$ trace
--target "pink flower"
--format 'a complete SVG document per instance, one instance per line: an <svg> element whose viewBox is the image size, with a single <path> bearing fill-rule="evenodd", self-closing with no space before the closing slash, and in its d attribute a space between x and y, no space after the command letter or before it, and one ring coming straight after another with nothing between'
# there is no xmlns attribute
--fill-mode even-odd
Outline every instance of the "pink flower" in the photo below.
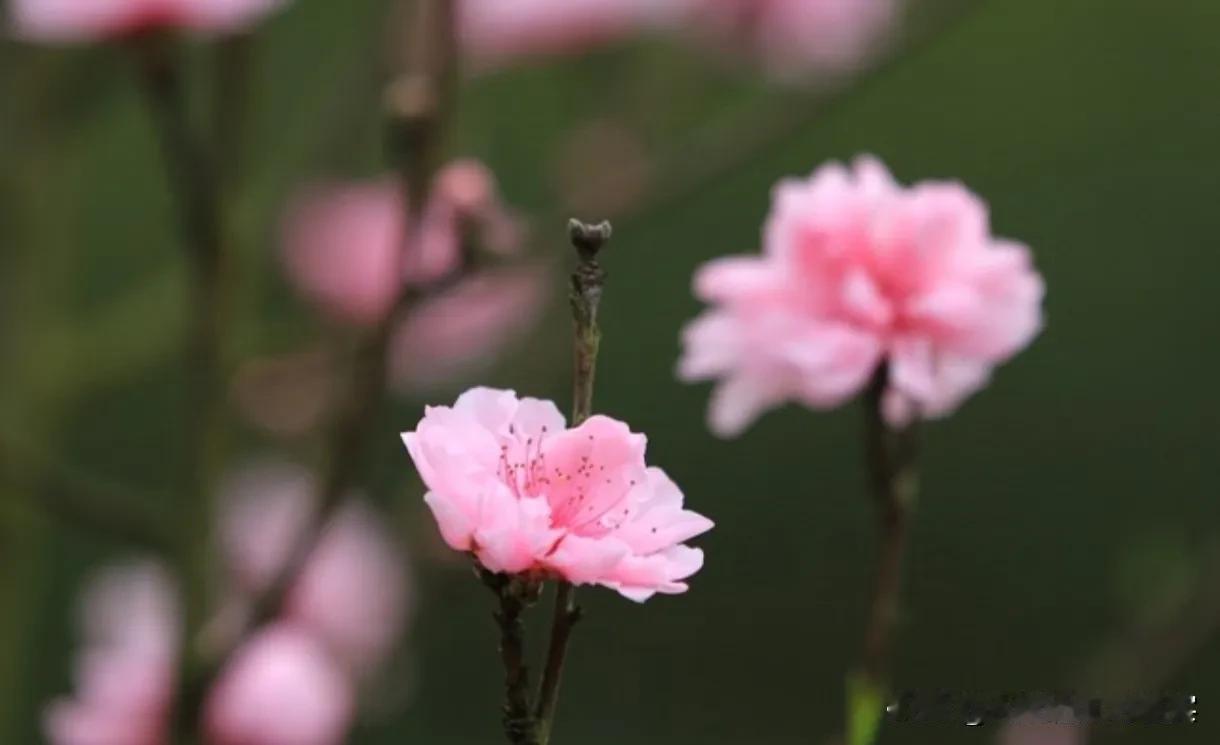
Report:
<svg viewBox="0 0 1220 745"><path fill-rule="evenodd" d="M987 382L992 368L1025 347L1041 329L1044 287L1025 246L990 235L986 206L960 183L930 181L908 188L898 185L880 162L865 156L849 170L837 164L822 167L806 180L786 180L775 189L773 207L765 228L763 255L724 258L710 262L695 274L695 293L714 306L686 328L679 376L686 380L719 379L710 410L710 426L721 436L739 435L761 412L792 400L813 408L832 408L861 392L882 362L889 366L885 416L896 426L914 417L943 417Z"/></svg>
<svg viewBox="0 0 1220 745"><path fill-rule="evenodd" d="M152 29L178 27L203 32L225 33L237 31L253 23L279 6L284 0L12 0L10 7L11 23L20 36L33 40L52 42L76 42L125 37Z"/></svg>
<svg viewBox="0 0 1220 745"><path fill-rule="evenodd" d="M262 631L235 654L221 674L205 705L205 727L210 745L337 745L342 742L354 713L354 694L350 682L314 638L301 630L281 624Z"/></svg>
<svg viewBox="0 0 1220 745"><path fill-rule="evenodd" d="M667 6L674 4L671 0L514 0L459 0L458 27L463 47L478 66L496 67L517 58L544 56L578 52L629 36Z"/></svg>
<svg viewBox="0 0 1220 745"><path fill-rule="evenodd" d="M445 293L421 303L404 321L394 337L390 355L391 365L389 377L393 386L402 392L411 393L435 389L455 380L467 377L489 359L488 352L502 346L536 323L545 302L547 272L544 267L531 266L479 274L464 280Z"/></svg>
<svg viewBox="0 0 1220 745"><path fill-rule="evenodd" d="M524 238L520 221L503 205L492 172L475 160L457 160L438 172L415 245L405 247L405 267L398 266L405 239L402 198L394 181L349 185L314 186L295 202L285 221L282 257L289 277L303 294L331 316L356 324L373 325L384 317L405 285L426 286L447 278L461 268L463 243L470 239L491 254L510 255L518 251ZM389 374L393 387L406 393L437 387L487 361L520 331L535 322L546 296L545 267L533 266L514 269L477 272L418 304L394 333Z"/></svg>
<svg viewBox="0 0 1220 745"><path fill-rule="evenodd" d="M85 650L78 660L76 674L77 693L74 698L55 701L47 710L44 723L47 740L53 745L161 745L167 738L176 676L180 630L177 605L172 583L161 567L150 562L113 567L97 576L84 597L82 623L85 639Z"/></svg>
<svg viewBox="0 0 1220 745"><path fill-rule="evenodd" d="M287 597L284 618L313 633L334 657L355 674L366 674L391 650L403 628L408 603L406 561L400 548L390 539L369 508L357 501L349 501L324 530L297 583ZM289 464L267 463L252 465L236 473L226 486L221 537L231 572L246 595L260 591L279 574L304 528L315 496L315 481L306 470Z"/></svg>
<svg viewBox="0 0 1220 745"><path fill-rule="evenodd" d="M645 465L646 438L610 417L595 416L571 430L553 403L530 398L518 399L514 392L475 387L459 397L454 407L429 407L415 431L404 433L403 440L428 490L425 498L439 524L443 538L453 549L472 552L484 567L493 572L557 576L575 584L599 584L616 590L632 600L642 601L657 593L682 593L688 588L683 581L702 567L703 551L682 544L714 526L709 519L683 508L683 494L661 469Z"/></svg>
<svg viewBox="0 0 1220 745"><path fill-rule="evenodd" d="M413 246L406 246L405 203L398 182L389 179L357 184L319 184L309 188L291 204L283 226L282 257L288 276L302 293L328 314L351 323L372 325L386 314L404 285L427 285L444 278L460 266L463 232L472 231L483 245L494 252L509 253L519 245L520 233L516 221L500 201L492 174L480 163L468 159L449 164L439 173Z"/></svg>
<svg viewBox="0 0 1220 745"><path fill-rule="evenodd" d="M691 6L693 26L732 51L746 50L758 57L769 71L783 78L798 77L811 71L834 73L850 71L874 51L896 19L899 0L685 0Z"/></svg>
<svg viewBox="0 0 1220 745"><path fill-rule="evenodd" d="M209 745L327 745L340 742L352 713L354 689L390 651L403 627L407 603L404 558L366 506L348 501L326 527L273 625L243 645L210 695L207 713ZM166 745L177 680L180 639L179 610L172 582L157 564L139 564L111 569L92 584L84 605L85 650L78 665L76 698L54 702L47 710L45 728L51 745ZM221 496L220 544L228 602L206 628L204 639L232 645L230 622L243 622L250 599L277 576L305 525L314 491L313 479L302 469L280 463L247 467L230 478Z"/></svg>

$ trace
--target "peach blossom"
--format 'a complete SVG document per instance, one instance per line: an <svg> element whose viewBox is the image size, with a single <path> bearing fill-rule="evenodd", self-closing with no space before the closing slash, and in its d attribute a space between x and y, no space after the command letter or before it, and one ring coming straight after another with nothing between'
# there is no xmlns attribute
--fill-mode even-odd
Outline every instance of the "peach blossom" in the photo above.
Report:
<svg viewBox="0 0 1220 745"><path fill-rule="evenodd" d="M576 584L601 584L639 602L657 593L682 593L688 588L684 581L703 565L703 552L682 543L714 526L709 519L683 508L683 494L661 469L645 465L645 436L631 432L624 423L599 415L570 430L554 403L530 398L519 399L513 391L473 388L460 396L454 406L428 407L416 429L403 435L404 443L428 490L425 498L449 547L472 553L484 567L494 572L560 577Z"/></svg>
<svg viewBox="0 0 1220 745"><path fill-rule="evenodd" d="M463 237L468 231L486 248L496 253L512 253L521 242L518 223L501 201L492 175L480 162L460 159L443 168L437 177L413 245L405 246L408 229L404 216L406 203L396 180L347 183L321 183L308 187L291 203L284 221L281 257L289 278L305 297L331 316L353 323L369 325L381 320L405 285L427 285L446 277L460 265Z"/></svg>
<svg viewBox="0 0 1220 745"><path fill-rule="evenodd" d="M546 298L548 270L541 266L526 266L519 268L480 273L462 281L448 291L421 303L401 324L392 341L389 376L392 386L404 393L417 393L438 388L469 376L490 361L493 354L537 322Z"/></svg>
<svg viewBox="0 0 1220 745"><path fill-rule="evenodd" d="M19 35L27 39L51 42L77 42L122 37L157 28L177 27L203 32L229 33L243 29L281 5L284 0L10 0L10 22Z"/></svg>
<svg viewBox="0 0 1220 745"><path fill-rule="evenodd" d="M877 48L897 19L899 0L685 0L690 7L689 23L693 28L729 51L749 53L758 58L767 70L783 78L798 78L809 72L838 73L850 71L866 60Z"/></svg>
<svg viewBox="0 0 1220 745"><path fill-rule="evenodd" d="M468 55L480 67L496 67L517 59L579 52L632 35L644 24L674 3L670 0L589 0L459 0L458 26L462 44Z"/></svg>
<svg viewBox="0 0 1220 745"><path fill-rule="evenodd" d="M204 725L210 745L340 745L354 713L354 694L350 682L313 636L290 625L280 624L265 629L239 649L223 670L205 705Z"/></svg>
<svg viewBox="0 0 1220 745"><path fill-rule="evenodd" d="M85 649L77 661L75 696L52 703L47 709L44 723L46 736L51 745L162 745L167 739L177 668L180 621L173 583L161 567L153 563L132 563L107 569L95 578L84 596L82 619Z"/></svg>
<svg viewBox="0 0 1220 745"><path fill-rule="evenodd" d="M352 711L352 691L391 650L404 625L408 591L404 556L368 507L349 500L326 527L273 625L243 645L210 695L207 716L211 745L326 745L340 742ZM177 681L180 639L179 607L171 579L158 564L143 563L109 569L90 585L84 605L85 648L78 664L75 698L55 702L46 710L45 729L51 745L165 745ZM278 574L305 525L314 491L313 478L303 469L284 463L252 465L230 476L221 493L220 553L222 558L221 588L229 599L205 628L204 639L231 645L236 639L229 625L245 620L250 599Z"/></svg>
<svg viewBox="0 0 1220 745"><path fill-rule="evenodd" d="M807 179L788 179L775 188L772 210L765 227L763 255L720 258L702 267L695 276L695 294L713 306L685 329L679 376L686 380L719 380L710 409L710 425L720 436L738 435L761 413L791 400L812 408L836 407L860 392L883 362L890 373L883 407L892 424L900 425L914 417L943 417L988 381L992 368L1024 348L1041 329L1043 285L1025 245L991 236L986 205L962 185L952 182L925 182L909 188L898 185L880 161L864 156L849 169L837 164L824 166Z"/></svg>
<svg viewBox="0 0 1220 745"><path fill-rule="evenodd" d="M389 537L371 509L354 499L344 505L324 530L295 587L288 594L283 617L314 634L351 671L362 674L370 671L392 648L403 628L408 601L407 563L401 548ZM267 462L250 465L234 474L226 486L221 538L232 575L247 595L261 590L278 575L305 526L315 496L315 479L304 469L288 463Z"/></svg>
<svg viewBox="0 0 1220 745"><path fill-rule="evenodd" d="M470 242L492 255L509 256L519 251L523 241L522 222L503 204L493 174L477 160L454 160L438 173L413 246L405 246L404 206L396 183L389 181L311 187L295 201L285 220L282 256L288 276L304 296L330 316L363 326L376 323L385 316L404 286L426 286L447 278L462 267L463 244ZM416 392L438 387L490 360L515 334L534 323L545 298L545 266L529 266L502 270L476 270L455 284L422 300L393 333L389 375L392 385L401 392ZM400 268L398 256L405 250L405 266Z"/></svg>

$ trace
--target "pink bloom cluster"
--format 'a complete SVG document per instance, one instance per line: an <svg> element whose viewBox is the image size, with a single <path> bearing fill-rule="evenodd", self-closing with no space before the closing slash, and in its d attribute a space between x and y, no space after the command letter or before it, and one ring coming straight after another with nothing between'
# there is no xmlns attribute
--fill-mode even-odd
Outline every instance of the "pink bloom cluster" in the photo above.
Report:
<svg viewBox="0 0 1220 745"><path fill-rule="evenodd" d="M33 40L55 42L76 42L123 37L158 28L183 28L197 31L224 33L237 31L253 23L282 4L285 0L10 0L11 24L20 36Z"/></svg>
<svg viewBox="0 0 1220 745"><path fill-rule="evenodd" d="M691 20L696 30L705 34L730 52L746 51L760 60L769 71L782 78L794 78L811 71L847 72L869 57L896 21L899 0L693 0Z"/></svg>
<svg viewBox="0 0 1220 745"><path fill-rule="evenodd" d="M672 0L552 0L459 0L458 26L463 46L476 63L483 66L495 66L517 58L578 52L593 46L627 37L639 30L641 23L654 17L673 4Z"/></svg>
<svg viewBox="0 0 1220 745"><path fill-rule="evenodd" d="M493 254L509 255L518 252L524 234L518 219L504 206L491 171L475 160L458 160L440 171L411 245L405 245L408 231L404 216L404 199L398 184L390 180L350 184L322 184L309 188L293 203L285 216L281 255L288 276L301 293L331 317L357 325L375 324L385 316L404 286L426 286L448 277L461 267L463 241L470 240ZM417 306L395 334L391 354L391 380L399 389L414 390L427 387L480 363L516 331L531 324L541 310L544 297L543 271L535 266L478 272Z"/></svg>
<svg viewBox="0 0 1220 745"><path fill-rule="evenodd" d="M705 265L695 276L695 294L714 306L686 328L679 376L686 380L719 379L710 410L710 425L722 437L739 434L763 411L793 400L813 408L835 407L860 392L883 363L889 370L884 412L893 425L901 425L915 417L938 417L947 414L987 382L991 369L1025 347L1041 329L1044 287L1025 245L991 236L986 205L958 182L925 182L909 188L898 185L880 161L864 156L849 169L835 163L819 169L808 179L783 181L775 190L772 210L765 227L763 255L722 258Z"/></svg>
<svg viewBox="0 0 1220 745"><path fill-rule="evenodd" d="M767 70L785 78L812 71L844 72L866 59L894 24L899 0L513 0L461 0L459 7L459 28L465 50L479 67L498 66L516 59L579 52L646 31L673 31L703 39L733 55L747 55L760 59Z"/></svg>
<svg viewBox="0 0 1220 745"><path fill-rule="evenodd" d="M392 645L403 624L406 602L402 557L366 508L352 501L332 521L288 597L283 615L244 644L224 668L205 702L204 727L207 745L339 745L355 714L355 689ZM85 648L78 661L75 697L54 702L46 711L45 730L51 745L168 745L181 641L179 606L172 580L158 564L144 563L111 568L97 578L85 596L83 624ZM253 595L275 577L305 523L312 486L307 474L291 466L267 465L249 469L236 475L226 492L219 538L230 584L227 605L212 624L221 627L242 616Z"/></svg>
<svg viewBox="0 0 1220 745"><path fill-rule="evenodd" d="M600 584L640 602L657 593L682 593L688 588L684 581L702 567L703 553L682 543L712 528L711 520L683 508L683 494L660 468L645 466L646 438L611 418L597 415L570 429L553 402L517 397L514 392L474 387L459 397L454 406L429 407L415 430L403 434L405 445L429 491L425 498L449 547L473 553L482 565L493 572L560 577L575 584Z"/></svg>

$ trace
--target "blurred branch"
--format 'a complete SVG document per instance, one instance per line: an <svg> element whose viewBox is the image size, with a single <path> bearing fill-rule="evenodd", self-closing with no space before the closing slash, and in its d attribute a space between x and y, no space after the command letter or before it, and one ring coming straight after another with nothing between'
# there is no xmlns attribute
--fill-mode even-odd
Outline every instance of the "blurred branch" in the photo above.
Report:
<svg viewBox="0 0 1220 745"><path fill-rule="evenodd" d="M199 669L187 687L184 711L190 729L195 730L203 693L227 657L249 635L276 616L330 520L359 476L362 459L378 413L384 401L388 351L392 334L418 299L436 287L420 288L405 285L385 318L358 341L347 393L334 419L314 512L294 544L283 569L255 601L249 620L239 637L212 659L202 660ZM411 259L410 246L418 245L419 215L427 201L447 125L456 74L456 47L453 0L417 0L409 53L404 69L388 83L384 102L388 121L387 140L391 157L403 183L407 229L395 276L405 276L406 262ZM439 286L453 280L452 276L438 281Z"/></svg>
<svg viewBox="0 0 1220 745"><path fill-rule="evenodd" d="M1082 689L1115 699L1141 691L1145 692L1164 685L1192 659L1193 655L1214 638L1220 626L1220 587L1215 580L1220 574L1220 539L1214 539L1205 547L1197 573L1193 592L1175 615L1162 623L1151 625L1136 625L1115 634L1083 665L1079 680Z"/></svg>
<svg viewBox="0 0 1220 745"><path fill-rule="evenodd" d="M7 434L0 433L0 489L9 494L8 499L18 504L23 493L28 508L45 513L62 524L155 553L161 556L172 555L173 543L160 527L163 523L154 519L148 508L138 505L133 501L130 489L114 484L95 474L85 473L35 452L30 448L19 444ZM153 500L139 500L143 505L152 504Z"/></svg>
<svg viewBox="0 0 1220 745"><path fill-rule="evenodd" d="M456 60L451 0L418 0L412 47L420 50L411 60L407 70L389 84L386 97L390 148L404 185L407 232L395 276L405 276L405 264L411 257L410 246L417 245L415 231L422 222L418 216L426 202L439 158L439 147L451 105L450 98ZM291 554L292 559L267 594L258 603L254 622L258 624L274 616L325 526L356 479L373 422L384 400L388 349L393 332L421 295L431 291L404 285L395 304L385 318L360 341L353 363L348 393L335 419L315 514Z"/></svg>
<svg viewBox="0 0 1220 745"><path fill-rule="evenodd" d="M874 375L865 396L867 462L878 520L878 550L876 571L862 654L858 667L849 676L847 696L848 707L847 728L849 745L870 745L875 740L887 694L890 659L901 600L901 584L911 516L918 489L917 452L917 432L914 426L893 427L886 421L883 411L883 400L890 373L887 365L881 365Z"/></svg>

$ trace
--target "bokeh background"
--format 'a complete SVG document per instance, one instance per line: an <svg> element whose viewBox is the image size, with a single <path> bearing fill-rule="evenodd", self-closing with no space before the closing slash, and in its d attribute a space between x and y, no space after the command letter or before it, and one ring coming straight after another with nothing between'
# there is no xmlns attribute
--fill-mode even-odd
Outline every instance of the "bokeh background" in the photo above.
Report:
<svg viewBox="0 0 1220 745"><path fill-rule="evenodd" d="M564 263L562 218L616 216L596 406L650 435L650 461L663 465L718 528L698 541L708 558L689 595L633 605L604 590L581 593L587 614L574 639L556 736L564 743L821 743L841 723L843 675L862 637L874 528L861 466L861 411L771 413L737 442L717 442L703 426L707 389L675 382L679 327L699 310L688 289L692 269L714 255L755 250L774 181L867 151L882 157L903 181L957 177L988 199L997 233L1029 242L1048 284L1046 332L952 418L926 428L924 492L916 515L895 677L898 688L989 693L1063 687L1153 693L1165 688L1199 696L1199 725L1103 729L1096 743L1215 742L1210 702L1220 698L1220 573L1220 413L1217 294L1220 281L1220 4L1210 0L983 0L959 18L964 2L916 2L904 40L847 84L785 87L661 39L641 40L597 53L480 76L465 83L450 151L482 158L496 171L507 200L532 219L531 248ZM39 707L68 689L77 592L91 568L130 551L103 535L50 518L39 506L40 484L18 465L45 458L130 494L170 494L154 507L175 515L174 492L189 437L179 418L186 278L154 135L124 56L111 48L44 49L9 43L0 51L0 427L21 453L7 453L0 526L0 743L39 743ZM318 332L318 321L281 279L273 250L283 202L309 176L377 174L383 165L378 104L387 3L299 0L260 30L252 65L254 96L237 218L243 249L240 349L249 356L293 349ZM414 617L387 688L351 742L457 744L498 742L501 687L490 596L440 544L396 432L413 427L425 401L399 398L382 415L364 491L386 506L411 550L417 588ZM477 381L565 401L568 395L570 338L560 274L545 319ZM946 745L994 741L997 728L913 724L887 727L881 742ZM312 458L312 438L281 441L247 430L240 452ZM640 158L631 183L596 189L601 160ZM457 381L428 400L445 403L469 381ZM530 625L541 633L547 611L539 607Z"/></svg>

